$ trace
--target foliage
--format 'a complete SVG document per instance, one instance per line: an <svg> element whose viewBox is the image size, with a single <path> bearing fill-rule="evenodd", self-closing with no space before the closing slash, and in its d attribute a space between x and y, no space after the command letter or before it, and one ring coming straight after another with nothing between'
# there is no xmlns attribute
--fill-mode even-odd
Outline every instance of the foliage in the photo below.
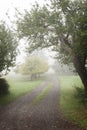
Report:
<svg viewBox="0 0 87 130"><path fill-rule="evenodd" d="M83 87L81 87L81 88L76 86L75 88L76 90L75 97L78 98L79 101L85 105L87 105L86 102L87 104L87 95L84 91Z"/></svg>
<svg viewBox="0 0 87 130"><path fill-rule="evenodd" d="M2 74L6 74L9 69L9 67L14 65L14 63L16 55L17 42L16 37L13 32L9 29L5 23L6 22L0 22L0 77Z"/></svg>
<svg viewBox="0 0 87 130"><path fill-rule="evenodd" d="M62 62L66 64L73 62L74 65L84 85L85 90L87 91L87 71L85 65L86 65L87 55L87 1L85 0L72 0L74 1L68 0L50 0L50 4L45 5L42 7L41 7L37 4L34 6L30 12L27 11L26 10L24 15L21 14L17 21L17 30L20 38L27 38L27 39L29 42L29 46L28 51L31 52L36 49L38 48L42 48L49 47L51 46L53 51L57 51L58 53L57 58L61 59Z"/></svg>
<svg viewBox="0 0 87 130"><path fill-rule="evenodd" d="M65 62L69 61L73 51L77 53L77 52L83 55L85 55L82 53L87 53L87 46L86 42L87 38L87 16L87 2L84 0L76 0L72 1L68 0L51 0L51 5L48 6L50 7L44 6L42 8L37 5L33 7L33 8L30 12L26 11L24 16L22 15L19 20L18 18L17 25L18 29L19 37L26 37L29 41L29 51L31 51L39 47L42 48L46 47L53 46L55 51L59 51L62 56L60 54L60 58ZM63 60L66 59L68 60Z"/></svg>
<svg viewBox="0 0 87 130"><path fill-rule="evenodd" d="M27 74L31 75L31 79L34 78L35 78L41 74L45 73L48 69L48 64L45 60L40 58L41 57L36 56L32 56L28 58L26 58L25 63L21 64L23 65L18 66L17 71L22 74L23 74L27 75L25 74L29 75Z"/></svg>
<svg viewBox="0 0 87 130"><path fill-rule="evenodd" d="M7 82L4 78L0 78L0 96L1 96L9 94L9 86Z"/></svg>

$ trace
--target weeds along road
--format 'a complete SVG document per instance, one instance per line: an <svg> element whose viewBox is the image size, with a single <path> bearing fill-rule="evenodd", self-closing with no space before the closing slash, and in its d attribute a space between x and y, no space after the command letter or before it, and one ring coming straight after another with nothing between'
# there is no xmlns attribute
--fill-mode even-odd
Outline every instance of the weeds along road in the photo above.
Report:
<svg viewBox="0 0 87 130"><path fill-rule="evenodd" d="M0 111L0 130L84 130L84 129L79 127L75 124L67 121L63 116L60 111L59 100L60 96L60 92L58 80L54 75L50 75L45 82L41 83L43 84L38 87L39 88L34 89L31 93L27 94L24 96L16 100L12 103L8 105L1 108Z"/></svg>

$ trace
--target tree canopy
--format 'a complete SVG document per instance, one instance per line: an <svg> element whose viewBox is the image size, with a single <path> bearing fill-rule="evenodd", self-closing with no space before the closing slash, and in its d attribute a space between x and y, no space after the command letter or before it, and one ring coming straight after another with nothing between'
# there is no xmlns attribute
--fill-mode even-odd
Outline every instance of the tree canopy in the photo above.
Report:
<svg viewBox="0 0 87 130"><path fill-rule="evenodd" d="M12 32L7 26L4 22L0 22L0 74L1 76L4 69L4 74L8 72L6 71L8 71L10 66L14 65L14 63L16 55L17 41L14 34Z"/></svg>
<svg viewBox="0 0 87 130"><path fill-rule="evenodd" d="M24 63L20 65L16 68L16 72L17 72L24 75L30 75L31 77L31 79L37 78L39 75L44 73L48 71L48 63L42 58L38 56L32 56L28 58L27 57Z"/></svg>
<svg viewBox="0 0 87 130"><path fill-rule="evenodd" d="M85 0L72 0L74 1L68 0L50 0L50 4L45 5L42 7L41 7L37 4L34 6L30 12L27 11L26 10L24 15L20 15L20 18L18 18L17 23L17 30L20 38L22 38L26 37L29 42L29 49L28 47L29 52L30 52L38 48L43 48L52 46L52 48L53 50L58 52L58 58L60 58L64 63L68 63L73 62L74 65L84 85L84 87L87 93L87 72L86 68L87 52L87 1Z"/></svg>

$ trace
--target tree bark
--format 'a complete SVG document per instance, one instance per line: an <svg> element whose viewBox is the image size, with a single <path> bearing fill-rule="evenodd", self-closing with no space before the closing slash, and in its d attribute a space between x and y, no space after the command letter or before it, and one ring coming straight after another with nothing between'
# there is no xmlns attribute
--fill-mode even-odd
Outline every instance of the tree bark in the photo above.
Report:
<svg viewBox="0 0 87 130"><path fill-rule="evenodd" d="M73 58L73 63L76 69L76 70L80 77L84 86L84 89L87 94L87 71L85 65L85 63L83 62L81 57L77 55L74 55Z"/></svg>

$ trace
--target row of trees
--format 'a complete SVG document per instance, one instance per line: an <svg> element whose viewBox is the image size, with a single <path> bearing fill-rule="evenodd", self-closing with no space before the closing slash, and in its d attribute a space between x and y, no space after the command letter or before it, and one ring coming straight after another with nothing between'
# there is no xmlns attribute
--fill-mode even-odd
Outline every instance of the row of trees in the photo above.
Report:
<svg viewBox="0 0 87 130"><path fill-rule="evenodd" d="M45 48L52 47L53 51L59 52L57 58L60 58L63 63L67 63L68 64L72 62L73 62L74 65L76 70L80 77L83 83L85 91L87 92L87 70L86 66L87 60L87 0L50 0L50 4L45 5L42 7L40 7L37 3L32 9L30 12L27 11L26 10L24 15L20 15L17 21L17 30L20 38L24 38L26 37L29 42L29 46L28 50L31 52L38 48Z"/></svg>
<svg viewBox="0 0 87 130"><path fill-rule="evenodd" d="M72 0L74 1L68 0L50 0L50 4L45 5L41 7L37 4L32 8L30 12L25 10L25 14L23 14L19 13L17 19L16 26L17 24L17 33L19 38L27 38L27 41L29 41L29 46L28 51L31 52L38 48L43 49L41 48L52 47L52 50L58 52L58 54L57 58L62 59L60 60L64 63L70 64L69 63L73 62L77 72L79 75L83 83L85 91L87 92L87 70L86 66L87 60L87 1L85 0ZM17 43L16 36L12 33L11 29L8 28L5 23L0 23L0 72L2 75L3 70L7 70L4 72L7 72L10 66L12 66L14 63L16 55L16 51Z"/></svg>

